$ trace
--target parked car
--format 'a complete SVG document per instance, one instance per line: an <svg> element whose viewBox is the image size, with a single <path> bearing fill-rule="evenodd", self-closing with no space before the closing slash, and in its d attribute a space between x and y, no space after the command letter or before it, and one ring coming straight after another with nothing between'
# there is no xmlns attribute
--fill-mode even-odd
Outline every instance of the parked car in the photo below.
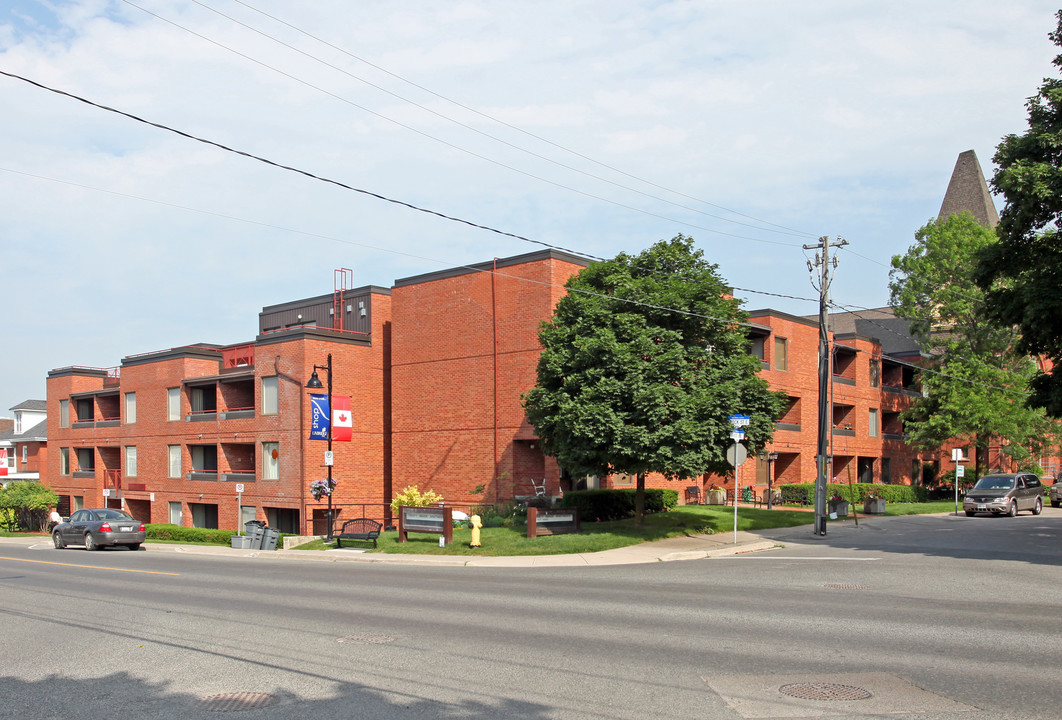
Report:
<svg viewBox="0 0 1062 720"><path fill-rule="evenodd" d="M1038 477L1031 473L1001 473L983 476L966 495L963 502L963 507L967 517L979 513L1005 514L1014 517L1019 511L1029 510L1035 515L1039 515L1043 507L1043 487Z"/></svg>
<svg viewBox="0 0 1062 720"><path fill-rule="evenodd" d="M1062 482L1060 482L1056 479L1055 484L1050 487L1050 501L1053 508L1062 507Z"/></svg>
<svg viewBox="0 0 1062 720"><path fill-rule="evenodd" d="M62 549L70 545L83 545L89 551L98 550L109 545L124 545L132 550L137 550L144 541L146 533L144 524L122 510L110 508L96 508L75 511L67 521L56 526L51 534L56 549Z"/></svg>

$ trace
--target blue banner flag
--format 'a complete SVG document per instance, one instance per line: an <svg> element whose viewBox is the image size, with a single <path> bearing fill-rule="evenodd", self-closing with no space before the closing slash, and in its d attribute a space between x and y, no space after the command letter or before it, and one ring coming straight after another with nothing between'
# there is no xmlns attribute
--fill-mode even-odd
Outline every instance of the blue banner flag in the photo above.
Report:
<svg viewBox="0 0 1062 720"><path fill-rule="evenodd" d="M312 413L309 439L328 440L329 436L331 418L329 398L327 394L310 394L311 407Z"/></svg>

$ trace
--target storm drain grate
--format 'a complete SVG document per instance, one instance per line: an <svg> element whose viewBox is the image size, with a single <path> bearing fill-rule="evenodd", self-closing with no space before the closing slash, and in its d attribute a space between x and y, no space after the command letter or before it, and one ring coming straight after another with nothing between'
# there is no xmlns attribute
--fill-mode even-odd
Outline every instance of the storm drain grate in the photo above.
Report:
<svg viewBox="0 0 1062 720"><path fill-rule="evenodd" d="M778 690L783 694L800 699L823 701L851 701L868 699L872 697L872 693L862 688L847 685L831 683L794 683L781 686Z"/></svg>
<svg viewBox="0 0 1062 720"><path fill-rule="evenodd" d="M377 634L359 634L338 638L337 642L343 644L387 644L395 641L395 637Z"/></svg>
<svg viewBox="0 0 1062 720"><path fill-rule="evenodd" d="M263 708L273 704L278 700L275 696L265 693L238 692L219 694L201 698L201 707L208 712L238 712Z"/></svg>
<svg viewBox="0 0 1062 720"><path fill-rule="evenodd" d="M843 590L865 590L870 588L866 585L842 584L835 584L827 584L824 586L828 589Z"/></svg>

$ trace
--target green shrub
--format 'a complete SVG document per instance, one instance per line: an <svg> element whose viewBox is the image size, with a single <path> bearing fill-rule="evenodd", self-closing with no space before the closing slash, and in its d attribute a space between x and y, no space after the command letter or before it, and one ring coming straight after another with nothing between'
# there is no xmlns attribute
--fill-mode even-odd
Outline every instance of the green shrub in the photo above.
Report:
<svg viewBox="0 0 1062 720"><path fill-rule="evenodd" d="M837 495L852 502L853 496L856 504L862 504L869 493L884 499L887 503L912 503L928 501L928 491L925 487L904 485L856 483L850 485L835 483L827 483L827 498ZM814 503L814 483L788 484L780 486L783 503L793 504Z"/></svg>
<svg viewBox="0 0 1062 720"><path fill-rule="evenodd" d="M635 489L603 489L566 492L561 502L561 507L578 507L581 521L602 521L617 520L635 516ZM645 513L656 513L674 509L678 503L678 491L671 489L654 489L646 488L645 493Z"/></svg>
<svg viewBox="0 0 1062 720"><path fill-rule="evenodd" d="M232 530L183 527L171 524L146 524L146 540L169 542L195 543L206 544L231 545L231 535L237 534Z"/></svg>

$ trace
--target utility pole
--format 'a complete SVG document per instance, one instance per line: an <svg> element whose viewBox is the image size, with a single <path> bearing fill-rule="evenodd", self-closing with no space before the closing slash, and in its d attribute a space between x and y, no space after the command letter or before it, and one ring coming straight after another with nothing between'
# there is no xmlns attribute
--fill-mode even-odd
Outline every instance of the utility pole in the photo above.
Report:
<svg viewBox="0 0 1062 720"><path fill-rule="evenodd" d="M829 392L831 385L831 356L828 325L829 289L832 278L832 270L836 268L837 260L829 257L830 247L844 247L848 242L839 236L833 243L824 235L816 245L803 245L804 250L817 250L814 262L808 261L809 273L817 267L820 272L819 282L820 300L819 326L818 391L818 416L816 460L816 477L814 507L815 519L813 532L817 535L826 536L827 483L830 465L829 431L832 422Z"/></svg>

